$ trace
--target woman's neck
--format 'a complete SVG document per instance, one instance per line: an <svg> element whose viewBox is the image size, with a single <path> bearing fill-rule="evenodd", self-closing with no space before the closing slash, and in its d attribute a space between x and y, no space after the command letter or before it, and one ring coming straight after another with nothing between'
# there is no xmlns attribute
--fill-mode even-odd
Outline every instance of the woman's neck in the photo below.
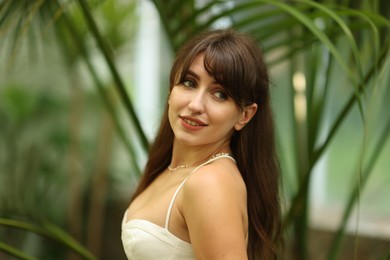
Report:
<svg viewBox="0 0 390 260"><path fill-rule="evenodd" d="M192 167L201 163L202 163L210 158L214 155L220 153L231 153L230 147L228 141L220 145L208 146L203 146L199 147L189 146L182 144L175 140L173 144L173 147L171 163L170 165L172 168L185 165L189 167Z"/></svg>

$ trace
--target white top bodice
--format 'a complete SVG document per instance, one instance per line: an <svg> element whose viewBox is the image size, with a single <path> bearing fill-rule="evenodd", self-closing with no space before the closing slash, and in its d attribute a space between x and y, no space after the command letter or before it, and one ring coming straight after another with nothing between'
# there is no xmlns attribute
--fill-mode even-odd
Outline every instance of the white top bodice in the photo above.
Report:
<svg viewBox="0 0 390 260"><path fill-rule="evenodd" d="M165 226L162 227L146 220L137 219L133 219L127 222L127 209L122 222L122 242L127 258L133 260L193 260L195 257L191 244L177 237L168 230L168 225L171 212L174 202L179 191L191 174L201 167L212 162L220 158L229 158L235 161L229 154L221 154L212 158L195 168L182 182L175 191L168 208L165 221Z"/></svg>

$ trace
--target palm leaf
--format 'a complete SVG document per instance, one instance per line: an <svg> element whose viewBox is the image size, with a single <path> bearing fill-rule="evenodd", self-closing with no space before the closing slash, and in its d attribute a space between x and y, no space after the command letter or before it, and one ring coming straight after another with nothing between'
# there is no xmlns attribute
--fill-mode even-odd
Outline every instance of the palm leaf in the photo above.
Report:
<svg viewBox="0 0 390 260"><path fill-rule="evenodd" d="M15 228L31 232L44 237L55 240L66 246L78 254L86 259L95 259L95 257L87 250L81 246L81 245L65 232L63 230L49 222L43 222L41 227L26 222L9 219L0 218L0 225L8 227Z"/></svg>
<svg viewBox="0 0 390 260"><path fill-rule="evenodd" d="M107 42L103 38L90 11L90 8L85 0L79 0L79 4L89 28L95 38L98 45L106 61L112 75L118 91L122 100L122 101L130 115L137 134L141 142L143 150L147 151L149 146L147 138L142 128L139 120L132 103L128 95L123 82L117 70L113 60L113 56Z"/></svg>
<svg viewBox="0 0 390 260"><path fill-rule="evenodd" d="M33 260L36 259L25 254L21 251L11 246L4 243L0 242L0 250L1 250L19 259L29 260Z"/></svg>
<svg viewBox="0 0 390 260"><path fill-rule="evenodd" d="M79 54L83 59L90 73L100 95L107 109L111 116L115 126L118 134L121 139L123 144L126 148L129 153L129 157L132 162L134 169L133 173L137 176L141 176L141 171L138 165L138 157L135 149L128 139L126 134L121 124L114 106L103 83L101 81L95 68L90 60L90 55L88 51L82 36L75 25L73 20L68 18L67 14L63 13L58 20L58 22L61 26L56 27L59 38L59 45L64 47L63 50L66 55L63 56L67 57L71 57L69 51L76 49L79 50ZM62 29L64 29L70 34L70 38L74 43L75 48L68 45L64 46L68 41L66 36ZM60 6L57 7L60 9Z"/></svg>
<svg viewBox="0 0 390 260"><path fill-rule="evenodd" d="M362 178L358 180L351 191L346 204L344 210L340 224L335 235L332 240L328 254L328 259L337 259L337 255L340 249L342 240L347 223L358 198L361 192L364 188L371 174L375 164L378 160L379 156L384 148L387 142L390 138L390 117L389 117L385 127L382 132L378 137L372 153L364 170L363 171Z"/></svg>

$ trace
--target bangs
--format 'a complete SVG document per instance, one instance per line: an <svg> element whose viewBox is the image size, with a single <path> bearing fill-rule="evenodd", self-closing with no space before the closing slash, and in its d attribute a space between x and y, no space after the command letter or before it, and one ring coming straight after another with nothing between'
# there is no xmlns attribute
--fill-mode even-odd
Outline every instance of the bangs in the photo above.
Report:
<svg viewBox="0 0 390 260"><path fill-rule="evenodd" d="M206 70L210 75L214 77L217 82L224 87L228 95L241 107L244 105L244 98L240 90L240 82L243 80L239 78L239 75L242 75L241 66L238 65L239 63L233 55L231 55L230 51L217 46L210 45L204 52L204 66Z"/></svg>
<svg viewBox="0 0 390 260"><path fill-rule="evenodd" d="M237 104L241 108L247 105L258 102L256 88L260 87L259 82L259 76L260 72L258 66L255 61L256 57L260 57L260 53L254 53L250 51L244 38L235 37L228 33L221 35L211 35L205 38L199 38L182 48L174 63L171 73L170 80L170 87L183 81L187 74L195 58L199 55L204 55L204 68L225 90L228 96L232 98Z"/></svg>

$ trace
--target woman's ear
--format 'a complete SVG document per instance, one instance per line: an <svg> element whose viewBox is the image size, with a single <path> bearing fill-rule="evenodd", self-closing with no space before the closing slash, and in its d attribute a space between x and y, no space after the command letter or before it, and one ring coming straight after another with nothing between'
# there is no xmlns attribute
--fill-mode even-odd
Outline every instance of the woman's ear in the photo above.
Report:
<svg viewBox="0 0 390 260"><path fill-rule="evenodd" d="M236 131L239 131L252 119L256 112L258 107L256 103L254 103L252 104L247 106L242 109L241 116L238 121L235 125L234 127Z"/></svg>

